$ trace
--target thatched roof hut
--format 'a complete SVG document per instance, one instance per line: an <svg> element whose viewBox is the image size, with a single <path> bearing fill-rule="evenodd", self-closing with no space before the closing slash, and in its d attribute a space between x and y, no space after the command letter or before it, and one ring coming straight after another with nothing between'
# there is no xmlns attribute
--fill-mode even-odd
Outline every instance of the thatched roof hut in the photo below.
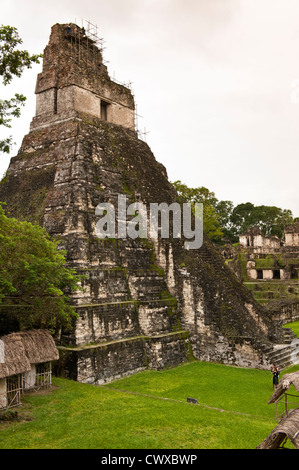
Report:
<svg viewBox="0 0 299 470"><path fill-rule="evenodd" d="M299 449L299 408L289 410L285 409L287 413L267 437L256 449L277 449L283 447L284 441L288 438L292 443L296 449ZM275 403L277 404L278 400L283 396L292 384L299 392L299 371L293 373L285 374L274 392L270 398L267 404Z"/></svg>
<svg viewBox="0 0 299 470"><path fill-rule="evenodd" d="M54 341L51 335L48 330L40 330L34 330L19 332L18 334L21 338L25 351L30 363L34 364L53 361L59 359L59 354Z"/></svg>
<svg viewBox="0 0 299 470"><path fill-rule="evenodd" d="M297 389L295 390L299 391L299 371L296 372L287 374L283 376L279 384L274 392L270 398L268 402L268 404L275 403L286 391L292 385Z"/></svg>
<svg viewBox="0 0 299 470"><path fill-rule="evenodd" d="M22 332L12 333L1 338L4 344L4 354L5 362L0 364L0 379L14 375L30 371L31 365L56 360L59 358L59 354L52 337L48 330L32 330Z"/></svg>
<svg viewBox="0 0 299 470"><path fill-rule="evenodd" d="M22 342L21 337L16 334L10 334L1 338L4 344L4 358L5 362L0 364L0 379L30 371L31 368L30 363L26 355L24 347Z"/></svg>
<svg viewBox="0 0 299 470"><path fill-rule="evenodd" d="M298 408L289 412L272 431L267 437L256 449L278 449L288 437L296 449L299 449L299 408Z"/></svg>

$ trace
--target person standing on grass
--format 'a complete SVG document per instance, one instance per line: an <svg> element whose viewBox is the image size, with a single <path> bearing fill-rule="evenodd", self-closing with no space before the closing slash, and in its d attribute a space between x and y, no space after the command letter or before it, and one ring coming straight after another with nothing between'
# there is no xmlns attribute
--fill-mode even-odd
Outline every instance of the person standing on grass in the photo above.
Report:
<svg viewBox="0 0 299 470"><path fill-rule="evenodd" d="M279 372L276 365L274 363L272 373L273 379L273 383L274 389L276 389L278 385L279 381Z"/></svg>

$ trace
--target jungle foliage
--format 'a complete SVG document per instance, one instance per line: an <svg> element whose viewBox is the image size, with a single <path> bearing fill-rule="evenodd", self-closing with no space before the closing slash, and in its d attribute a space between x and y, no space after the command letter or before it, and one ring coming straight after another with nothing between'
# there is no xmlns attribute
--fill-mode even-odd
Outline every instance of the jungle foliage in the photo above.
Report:
<svg viewBox="0 0 299 470"><path fill-rule="evenodd" d="M215 193L204 187L190 188L179 180L172 183L178 194L178 199L181 203L185 202L194 203L199 202L203 203L203 227L206 234L212 241L219 244L226 243L235 243L239 241L239 235L245 232L251 227L255 226L259 227L265 236L271 235L275 235L282 239L284 232L284 226L296 222L291 210L279 208L275 206L260 205L256 206L250 202L242 203L235 206L231 201L220 201L216 198Z"/></svg>
<svg viewBox="0 0 299 470"><path fill-rule="evenodd" d="M66 328L71 327L73 320L78 316L69 302L68 294L79 289L81 279L74 270L67 267L65 258L66 252L58 249L58 243L52 240L42 227L7 217L0 204L0 333L5 334L19 329L40 328L47 328L53 332L62 326Z"/></svg>

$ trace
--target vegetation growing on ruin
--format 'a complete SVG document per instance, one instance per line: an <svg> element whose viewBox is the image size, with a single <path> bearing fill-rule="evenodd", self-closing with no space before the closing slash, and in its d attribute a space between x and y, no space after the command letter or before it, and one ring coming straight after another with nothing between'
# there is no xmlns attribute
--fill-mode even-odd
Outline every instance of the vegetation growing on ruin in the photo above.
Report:
<svg viewBox="0 0 299 470"><path fill-rule="evenodd" d="M245 253L239 252L238 255L239 260L241 268L242 276L243 281L245 282L248 280L247 275L247 258Z"/></svg>
<svg viewBox="0 0 299 470"><path fill-rule="evenodd" d="M299 339L299 321L295 321L295 322L285 324L285 325L282 326L286 328L291 328L292 330Z"/></svg>
<svg viewBox="0 0 299 470"><path fill-rule="evenodd" d="M4 193L6 194L5 201L9 201L9 209L10 215L20 220L25 220L34 224L42 225L47 196L50 189L53 185L55 168L51 166L45 169L34 169L23 172L21 175L13 176L8 171L1 181L0 185L2 188L2 198Z"/></svg>
<svg viewBox="0 0 299 470"><path fill-rule="evenodd" d="M259 259L255 259L255 268L258 269L270 269L274 268L276 264L276 260L275 259L272 255L268 255L267 257Z"/></svg>

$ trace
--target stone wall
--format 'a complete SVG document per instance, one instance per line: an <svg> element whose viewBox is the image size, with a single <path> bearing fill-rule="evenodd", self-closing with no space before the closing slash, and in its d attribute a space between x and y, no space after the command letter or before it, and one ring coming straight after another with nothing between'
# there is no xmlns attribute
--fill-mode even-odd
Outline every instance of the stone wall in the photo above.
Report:
<svg viewBox="0 0 299 470"><path fill-rule="evenodd" d="M180 332L151 337L143 336L144 337L129 338L116 341L102 343L95 345L78 348L71 348L59 347L60 355L60 361L55 367L55 372L60 375L77 381L99 385L149 368L154 369L160 369L174 367L192 358L192 352L188 332Z"/></svg>
<svg viewBox="0 0 299 470"><path fill-rule="evenodd" d="M299 300L294 300L292 301L278 301L268 306L268 309L274 321L283 324L291 323L299 320Z"/></svg>
<svg viewBox="0 0 299 470"><path fill-rule="evenodd" d="M134 130L135 126L135 108L134 101L131 91L125 86L112 81L102 60L102 54L93 40L87 36L82 36L81 28L71 23L71 32L67 33L67 25L56 24L52 28L49 45L44 49L43 71L38 76L36 87L36 115L31 124L31 130L47 127L52 121L61 122L76 116L76 112L83 112L95 117L104 119ZM101 103L106 104L107 110L104 118L101 111Z"/></svg>
<svg viewBox="0 0 299 470"><path fill-rule="evenodd" d="M270 340L275 342L276 331L268 317L252 300L252 296L231 271L216 254L216 250L206 239L203 248L193 253L187 252L178 244L173 244L164 243L163 247L159 246L157 251L158 261L164 265L166 270L166 279L169 279L168 288L178 301L178 308L182 313L182 327L190 333L194 355L197 359L256 368L268 368L268 362L261 348L261 343L266 344ZM177 263L176 259L183 262Z"/></svg>
<svg viewBox="0 0 299 470"><path fill-rule="evenodd" d="M259 234L257 230L252 234L249 229L247 234L240 235L239 239L240 245L244 248L251 247L253 252L267 253L271 252L275 252L275 250L279 250L282 245L281 241L278 237L274 236L265 236L260 232Z"/></svg>

